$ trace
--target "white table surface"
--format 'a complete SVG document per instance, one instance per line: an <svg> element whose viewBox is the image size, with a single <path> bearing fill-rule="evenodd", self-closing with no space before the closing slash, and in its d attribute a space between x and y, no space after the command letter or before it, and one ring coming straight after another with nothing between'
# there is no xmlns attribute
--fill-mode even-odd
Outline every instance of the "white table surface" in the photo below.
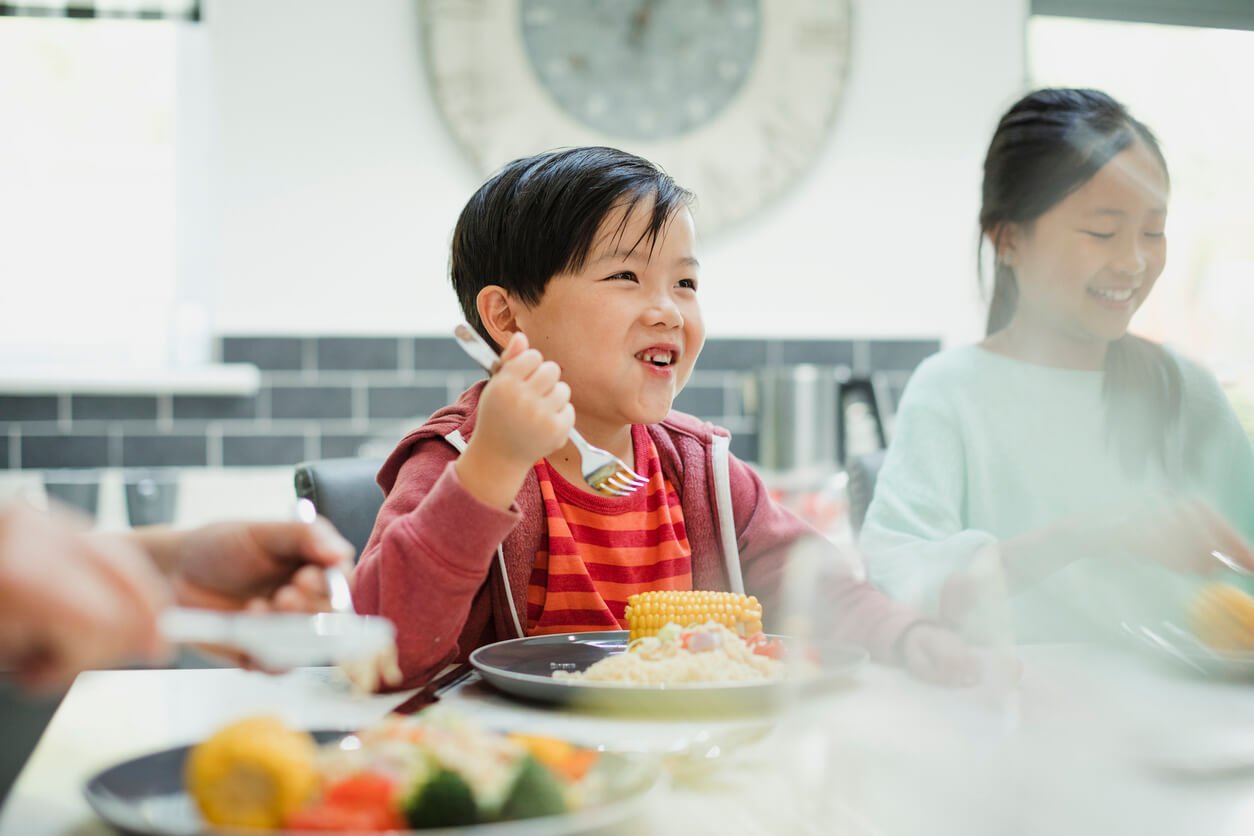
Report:
<svg viewBox="0 0 1254 836"><path fill-rule="evenodd" d="M1031 647L1021 649L1023 675L1016 679L1003 666L976 690L950 691L918 683L899 671L871 664L849 685L794 704L780 716L708 721L642 719L571 713L515 703L472 681L448 693L443 700L496 726L546 732L615 749L671 752L671 779L651 796L639 816L616 833L700 833L1011 834L1254 834L1254 683L1201 681L1166 674L1167 670L1093 648ZM231 719L269 711L302 728L354 728L381 716L408 696L350 697L329 683L326 671L311 669L278 676L215 669L93 672L78 677L0 811L0 836L109 833L84 802L80 787L96 771L150 751L200 740Z"/></svg>

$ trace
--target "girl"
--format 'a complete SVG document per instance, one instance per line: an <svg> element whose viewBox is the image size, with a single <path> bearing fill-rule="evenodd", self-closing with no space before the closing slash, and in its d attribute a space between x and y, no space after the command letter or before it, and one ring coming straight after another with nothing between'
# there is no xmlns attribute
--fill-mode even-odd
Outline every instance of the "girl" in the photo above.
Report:
<svg viewBox="0 0 1254 836"><path fill-rule="evenodd" d="M1179 590L1165 572L1221 569L1212 549L1254 566L1247 539L1254 534L1254 453L1214 378L1203 369L1155 343L1127 333L1128 324L1165 267L1168 170L1155 136L1119 103L1095 89L1044 89L1025 95L1000 120L985 159L980 228L995 258L994 286L984 342L943 352L921 365L903 394L894 437L861 535L872 577L890 593L954 618L969 604L975 578L990 561L1007 588L1019 638L1056 638L1112 626L1167 603Z"/></svg>

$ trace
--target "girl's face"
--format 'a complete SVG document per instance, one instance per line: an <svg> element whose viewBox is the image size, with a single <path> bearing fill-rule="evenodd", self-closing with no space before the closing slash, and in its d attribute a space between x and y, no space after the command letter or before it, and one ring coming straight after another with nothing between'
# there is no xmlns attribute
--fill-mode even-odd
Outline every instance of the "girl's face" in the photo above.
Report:
<svg viewBox="0 0 1254 836"><path fill-rule="evenodd" d="M692 217L686 208L678 210L661 229L655 241L641 240L648 227L653 204L642 202L625 222L621 208L605 218L581 271L554 276L536 306L516 305L516 320L533 347L562 368L562 377L571 387L577 423L584 431L614 431L633 423L654 423L663 419L690 375L706 335L697 294L699 267L695 254L695 235Z"/></svg>
<svg viewBox="0 0 1254 836"><path fill-rule="evenodd" d="M1014 269L1020 295L1011 328L1026 328L1076 343L1114 342L1126 333L1131 317L1147 297L1165 264L1168 184L1165 171L1151 150L1139 141L1108 161L1092 178L1028 226L1012 228L1002 259Z"/></svg>

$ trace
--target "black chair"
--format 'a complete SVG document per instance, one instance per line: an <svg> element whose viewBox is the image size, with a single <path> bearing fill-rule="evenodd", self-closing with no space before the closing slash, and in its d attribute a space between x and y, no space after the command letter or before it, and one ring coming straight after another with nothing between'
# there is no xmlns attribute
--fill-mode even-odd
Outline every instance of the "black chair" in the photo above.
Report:
<svg viewBox="0 0 1254 836"><path fill-rule="evenodd" d="M850 521L855 534L861 530L868 509L874 494L876 481L887 452L883 449L851 457L846 466Z"/></svg>
<svg viewBox="0 0 1254 836"><path fill-rule="evenodd" d="M298 498L310 498L319 514L329 520L352 545L358 555L364 549L385 496L374 479L384 461L377 458L339 458L305 462L297 465L294 476L295 490Z"/></svg>

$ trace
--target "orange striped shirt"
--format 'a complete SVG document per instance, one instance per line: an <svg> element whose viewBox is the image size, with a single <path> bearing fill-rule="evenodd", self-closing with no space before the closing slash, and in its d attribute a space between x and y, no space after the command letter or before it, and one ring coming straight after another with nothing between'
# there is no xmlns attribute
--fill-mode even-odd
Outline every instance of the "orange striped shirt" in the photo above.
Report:
<svg viewBox="0 0 1254 836"><path fill-rule="evenodd" d="M642 424L632 426L637 472L648 478L648 485L623 498L591 494L567 481L543 460L535 465L547 522L547 549L537 553L529 582L527 605L527 635L604 630L626 629L624 611L628 597L636 592L665 589L692 590L691 555L679 498L671 483L664 478L656 448Z"/></svg>

